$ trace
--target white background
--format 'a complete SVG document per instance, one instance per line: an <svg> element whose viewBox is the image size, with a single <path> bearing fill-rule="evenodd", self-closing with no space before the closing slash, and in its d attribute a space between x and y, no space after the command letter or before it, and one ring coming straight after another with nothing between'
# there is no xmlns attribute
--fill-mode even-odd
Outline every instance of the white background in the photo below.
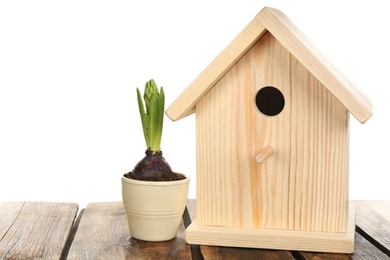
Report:
<svg viewBox="0 0 390 260"><path fill-rule="evenodd" d="M344 72L373 102L374 116L362 125L351 115L350 140L350 199L390 199L389 113L390 107L388 96L389 80L390 42L389 38L390 8L386 1L253 1L246 0L226 1L76 1L0 1L0 201L33 200L79 202L83 207L87 202L121 200L120 177L129 170L143 157L145 148L136 101L135 87L143 88L145 81L153 77L158 85L163 85L166 93L166 104L170 105L178 96L254 17L265 6L275 7L284 12L340 70ZM195 115L176 122L165 119L162 147L165 157L175 171L182 172L192 177L189 198L195 198Z"/></svg>

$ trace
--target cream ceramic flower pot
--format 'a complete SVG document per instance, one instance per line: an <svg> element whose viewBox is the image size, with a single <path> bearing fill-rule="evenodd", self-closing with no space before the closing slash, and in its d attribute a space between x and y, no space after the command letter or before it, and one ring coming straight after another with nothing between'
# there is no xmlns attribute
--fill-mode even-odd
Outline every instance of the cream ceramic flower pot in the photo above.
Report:
<svg viewBox="0 0 390 260"><path fill-rule="evenodd" d="M140 181L122 177L122 194L123 202L126 212L131 236L134 238L147 241L164 241L172 239L176 237L187 201L189 184L190 180L188 177L184 180L163 182L157 181Z"/></svg>

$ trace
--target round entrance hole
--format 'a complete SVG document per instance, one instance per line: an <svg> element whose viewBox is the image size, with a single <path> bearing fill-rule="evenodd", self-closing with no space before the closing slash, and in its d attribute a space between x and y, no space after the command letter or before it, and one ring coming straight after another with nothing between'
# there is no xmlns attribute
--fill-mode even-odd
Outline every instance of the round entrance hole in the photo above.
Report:
<svg viewBox="0 0 390 260"><path fill-rule="evenodd" d="M284 108L285 102L284 97L281 91L275 87L271 86L267 86L262 88L258 91L256 95L255 102L256 106L261 113L268 116L275 116L282 112L283 108Z"/></svg>

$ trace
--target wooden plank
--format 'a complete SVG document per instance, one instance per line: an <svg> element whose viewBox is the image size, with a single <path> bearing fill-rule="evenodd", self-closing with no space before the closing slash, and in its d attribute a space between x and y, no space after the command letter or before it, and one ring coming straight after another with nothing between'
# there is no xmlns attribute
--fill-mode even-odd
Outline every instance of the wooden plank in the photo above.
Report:
<svg viewBox="0 0 390 260"><path fill-rule="evenodd" d="M189 199L187 202L187 209L190 215L192 221L196 219L196 199Z"/></svg>
<svg viewBox="0 0 390 260"><path fill-rule="evenodd" d="M92 203L88 205L82 217L75 237L68 255L68 259L163 259L191 259L190 247L184 242L184 226L182 222L178 236L172 240L164 242L147 242L138 240L131 238L128 228L126 216L122 202L102 202L100 203Z"/></svg>
<svg viewBox="0 0 390 260"><path fill-rule="evenodd" d="M327 260L346 260L350 259L357 260L365 260L369 259L382 260L390 259L387 255L381 251L358 233L355 233L355 250L353 254L341 254L325 253L303 252L297 252L296 255L299 256L299 259L306 259Z"/></svg>
<svg viewBox="0 0 390 260"><path fill-rule="evenodd" d="M367 240L362 236L356 232L355 237L355 250L353 255L352 256L353 259L360 260L372 259L381 260L389 259L390 256L387 255L381 251L374 245Z"/></svg>
<svg viewBox="0 0 390 260"><path fill-rule="evenodd" d="M357 226L359 227L358 232L364 236L384 252L390 257L390 201L351 201L356 207L357 212L356 221Z"/></svg>
<svg viewBox="0 0 390 260"><path fill-rule="evenodd" d="M8 202L0 204L0 238L3 238L6 234L19 215L21 210L21 209L25 203L26 202Z"/></svg>
<svg viewBox="0 0 390 260"><path fill-rule="evenodd" d="M78 205L74 203L42 202L8 202L0 204L0 259L60 259L62 253L78 210Z"/></svg>
<svg viewBox="0 0 390 260"><path fill-rule="evenodd" d="M199 259L253 259L294 259L293 255L288 251L269 250L257 249L242 248L224 247L219 247L201 245L200 248L200 255ZM192 220L196 219L196 200L188 200L187 209ZM194 248L192 251L193 256L196 256L197 252L197 248Z"/></svg>

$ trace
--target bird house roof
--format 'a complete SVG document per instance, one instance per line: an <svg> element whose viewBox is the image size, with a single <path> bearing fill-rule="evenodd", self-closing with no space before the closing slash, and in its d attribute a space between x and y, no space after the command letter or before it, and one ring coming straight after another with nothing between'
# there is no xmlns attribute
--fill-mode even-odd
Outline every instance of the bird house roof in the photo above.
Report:
<svg viewBox="0 0 390 260"><path fill-rule="evenodd" d="M347 78L325 58L322 54L294 24L281 11L268 7L264 7L256 16L210 64L205 69L170 106L166 111L167 116L175 121L185 117L195 112L195 107L198 102L233 66L264 34L268 31L298 60L309 70L311 74L319 80L348 110L359 122L363 123L371 117L372 113L372 105L370 100Z"/></svg>

